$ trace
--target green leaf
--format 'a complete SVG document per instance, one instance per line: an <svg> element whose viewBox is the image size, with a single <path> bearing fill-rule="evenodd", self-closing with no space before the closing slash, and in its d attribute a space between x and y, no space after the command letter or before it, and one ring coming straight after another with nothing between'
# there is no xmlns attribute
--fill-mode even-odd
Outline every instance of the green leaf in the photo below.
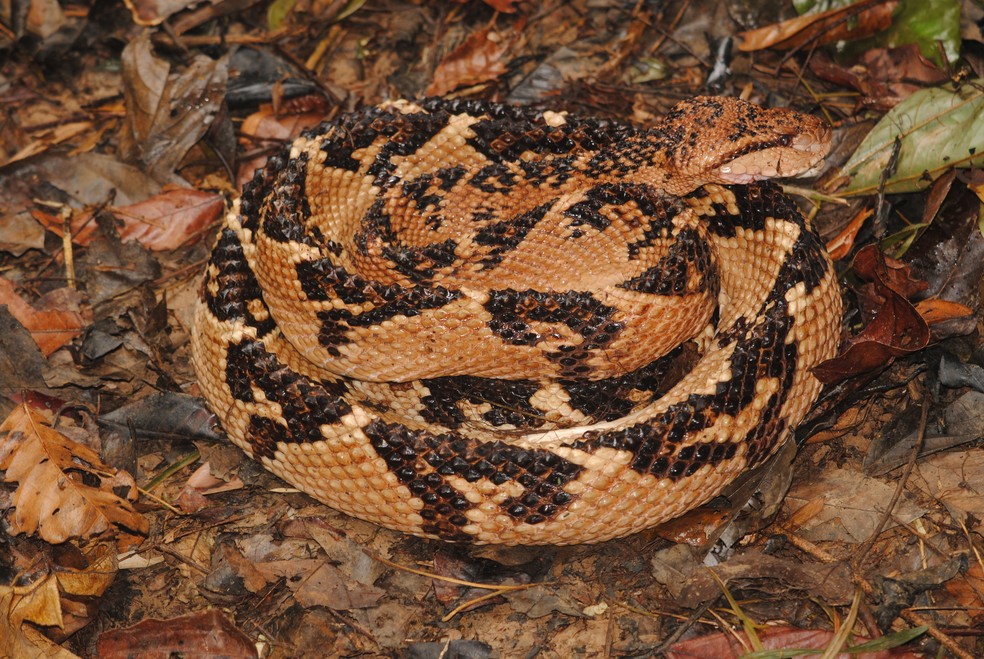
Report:
<svg viewBox="0 0 984 659"><path fill-rule="evenodd" d="M360 9L365 4L366 0L350 0L347 5L343 8L332 22L339 22L353 14Z"/></svg>
<svg viewBox="0 0 984 659"><path fill-rule="evenodd" d="M793 0L794 9L801 15L809 13L814 14L822 13L830 10L856 4L859 0Z"/></svg>
<svg viewBox="0 0 984 659"><path fill-rule="evenodd" d="M919 626L913 628L900 630L872 640L860 645L850 647L847 651L851 653L859 653L878 652L888 650L902 645L909 642L922 635L927 631L928 626Z"/></svg>
<svg viewBox="0 0 984 659"><path fill-rule="evenodd" d="M956 89L952 85L921 90L903 101L881 119L842 168L841 174L852 178L843 193L847 195L870 194L876 191L884 170L889 164L897 138L901 144L895 173L886 181L885 191L895 193L911 192L925 188L938 176L951 167L968 167L984 163L984 78L965 83Z"/></svg>

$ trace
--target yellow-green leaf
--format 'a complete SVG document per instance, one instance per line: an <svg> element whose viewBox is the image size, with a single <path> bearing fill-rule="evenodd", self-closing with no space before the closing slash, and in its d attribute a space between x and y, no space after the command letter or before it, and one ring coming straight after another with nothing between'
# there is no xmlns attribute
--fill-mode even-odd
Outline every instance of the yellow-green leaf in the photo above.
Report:
<svg viewBox="0 0 984 659"><path fill-rule="evenodd" d="M275 0L268 6L267 15L267 22L269 31L275 31L282 27L291 11L296 3L296 0Z"/></svg>

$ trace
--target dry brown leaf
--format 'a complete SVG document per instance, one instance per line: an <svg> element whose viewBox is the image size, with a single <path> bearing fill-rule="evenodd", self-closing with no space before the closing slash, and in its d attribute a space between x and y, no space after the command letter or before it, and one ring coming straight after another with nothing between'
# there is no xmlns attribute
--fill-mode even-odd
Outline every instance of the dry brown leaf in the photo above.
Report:
<svg viewBox="0 0 984 659"><path fill-rule="evenodd" d="M198 235L225 212L225 201L219 194L184 188L167 190L144 201L128 206L112 208L113 214L124 223L119 236L124 240L136 240L149 249L162 251L175 249Z"/></svg>
<svg viewBox="0 0 984 659"><path fill-rule="evenodd" d="M78 570L64 565L59 565L55 574L60 591L64 594L79 597L101 597L112 583L118 570L117 550L113 544L101 542L86 550L85 555L87 566Z"/></svg>
<svg viewBox="0 0 984 659"><path fill-rule="evenodd" d="M850 567L842 562L826 564L804 562L796 558L765 554L759 549L747 548L743 553L737 554L715 567L713 571L720 581L715 580L712 572L695 564L691 570L677 559L677 564L682 568L676 579L674 599L684 608L694 608L703 603L716 600L721 596L720 582L727 584L735 580L740 584L747 584L754 581L756 591L788 598L794 590L807 593L812 597L831 605L843 605L850 602L854 592ZM672 578L673 573L663 573Z"/></svg>
<svg viewBox="0 0 984 659"><path fill-rule="evenodd" d="M915 306L916 310L927 324L931 325L954 319L962 318L966 318L974 316L974 310L964 305L958 303L936 298L931 298L918 302Z"/></svg>
<svg viewBox="0 0 984 659"><path fill-rule="evenodd" d="M39 0L35 2L30 2L27 6L25 26L30 33L36 35L44 40L54 35L65 25L66 17L60 3L55 0Z"/></svg>
<svg viewBox="0 0 984 659"><path fill-rule="evenodd" d="M984 204L984 171L976 169L972 169L968 176L968 186Z"/></svg>
<svg viewBox="0 0 984 659"><path fill-rule="evenodd" d="M357 583L342 572L338 567L323 562L297 582L288 581L287 585L292 590L297 601L304 607L323 606L339 611L374 607L385 592L378 588Z"/></svg>
<svg viewBox="0 0 984 659"><path fill-rule="evenodd" d="M483 0L487 5L500 12L505 13L515 13L517 10L516 6L517 0Z"/></svg>
<svg viewBox="0 0 984 659"><path fill-rule="evenodd" d="M86 626L98 615L100 600L115 578L118 571L117 546L107 538L89 546L84 554L69 543L61 546L54 553L50 568L58 583L63 621L58 630L48 630L48 635L57 642L65 639Z"/></svg>
<svg viewBox="0 0 984 659"><path fill-rule="evenodd" d="M3 613L0 617L0 657L42 657L60 659L68 659L76 656L53 643L28 624L31 623L48 627L60 627L62 623L61 609L57 581L51 574L40 581L24 586L0 586L0 609Z"/></svg>
<svg viewBox="0 0 984 659"><path fill-rule="evenodd" d="M497 11L504 13L515 13L517 9L516 5L519 0L481 0L487 5ZM466 4L472 0L453 0L459 4Z"/></svg>
<svg viewBox="0 0 984 659"><path fill-rule="evenodd" d="M12 210L0 213L0 251L8 252L17 258L29 250L44 250L44 229L26 212Z"/></svg>
<svg viewBox="0 0 984 659"><path fill-rule="evenodd" d="M61 124L34 136L33 141L13 155L1 165L5 166L35 156L46 151L52 147L67 141L83 133L93 129L93 122L85 121Z"/></svg>
<svg viewBox="0 0 984 659"><path fill-rule="evenodd" d="M984 454L978 450L969 450L939 454L921 459L916 467L917 471L921 478L913 482L922 490L945 506L952 519L974 529L984 514Z"/></svg>
<svg viewBox="0 0 984 659"><path fill-rule="evenodd" d="M129 10L135 23L140 26L149 27L158 25L171 15L183 10L192 5L197 4L194 0L123 0Z"/></svg>
<svg viewBox="0 0 984 659"><path fill-rule="evenodd" d="M292 559L259 561L252 564L252 569L269 583L279 579L286 579L287 586L292 590L297 601L304 606L325 606L335 610L347 610L357 608L367 608L373 606L383 594L382 590L370 585L361 584L345 574L338 568L322 558L290 558Z"/></svg>
<svg viewBox="0 0 984 659"><path fill-rule="evenodd" d="M504 38L489 27L471 34L442 60L435 70L432 83L427 90L427 95L443 95L455 89L493 80L507 71L502 57L509 49L512 40Z"/></svg>
<svg viewBox="0 0 984 659"><path fill-rule="evenodd" d="M266 105L244 119L240 129L240 134L244 139L254 143L284 143L300 134L304 130L317 125L324 119L326 111L322 108L301 113L284 114L275 112L272 106Z"/></svg>
<svg viewBox="0 0 984 659"><path fill-rule="evenodd" d="M83 212L79 213L73 213L69 225L73 243L82 246L86 246L90 244L97 233L98 228L91 212ZM65 229L65 222L61 217L36 209L31 211L31 216L47 230L60 237L64 237Z"/></svg>
<svg viewBox="0 0 984 659"><path fill-rule="evenodd" d="M51 574L39 581L23 587L15 586L7 593L9 597L9 608L4 607L7 619L13 623L18 625L25 621L44 626L60 626L62 622L62 616L59 604L59 595L57 581Z"/></svg>
<svg viewBox="0 0 984 659"><path fill-rule="evenodd" d="M242 658L257 657L256 649L251 639L218 611L212 610L166 620L147 620L128 628L109 631L102 634L98 641L98 657L166 657L178 655L183 656Z"/></svg>
<svg viewBox="0 0 984 659"><path fill-rule="evenodd" d="M917 44L913 43L894 48L877 48L864 52L857 63L850 67L844 66L822 51L816 51L809 61L809 69L819 77L840 86L857 89L863 95L858 101L858 106L886 112L916 91L924 87L938 84L947 80L947 74L923 56Z"/></svg>
<svg viewBox="0 0 984 659"><path fill-rule="evenodd" d="M38 309L32 306L17 294L14 283L0 276L0 304L7 305L10 312L30 333L44 355L49 356L81 333L84 323L81 314L73 309Z"/></svg>
<svg viewBox="0 0 984 659"><path fill-rule="evenodd" d="M130 474L105 466L90 448L72 441L49 426L40 414L21 404L12 411L0 428L0 470L5 470L4 482L19 484L12 495L13 511L7 516L13 533L37 534L47 542L58 544L75 537L89 537L119 526L136 533L147 534L148 521L133 509L130 503L113 492L122 489L136 495L136 486ZM85 481L97 482L99 486L87 485Z"/></svg>
<svg viewBox="0 0 984 659"><path fill-rule="evenodd" d="M110 207L109 211L122 223L119 229L120 238L125 241L136 240L149 249L160 251L173 250L196 237L225 212L225 202L221 196L213 193L185 188L171 188L142 201L124 206ZM89 211L74 214L70 223L73 244L88 246L96 236L98 225ZM47 229L59 236L64 236L64 221L59 217L36 210L31 215Z"/></svg>
<svg viewBox="0 0 984 659"><path fill-rule="evenodd" d="M798 523L797 531L800 535L813 542L827 541L857 544L866 541L878 526L894 496L895 484L867 477L855 471L834 468L826 470L810 481L795 483L784 502ZM907 524L922 516L927 511L905 497L895 503L888 529L900 523ZM822 508L818 500L823 502Z"/></svg>
<svg viewBox="0 0 984 659"><path fill-rule="evenodd" d="M696 547L705 546L710 538L710 534L722 524L730 515L731 511L714 510L709 508L697 508L682 516L659 525L653 529L654 533L660 537L678 544L685 544Z"/></svg>

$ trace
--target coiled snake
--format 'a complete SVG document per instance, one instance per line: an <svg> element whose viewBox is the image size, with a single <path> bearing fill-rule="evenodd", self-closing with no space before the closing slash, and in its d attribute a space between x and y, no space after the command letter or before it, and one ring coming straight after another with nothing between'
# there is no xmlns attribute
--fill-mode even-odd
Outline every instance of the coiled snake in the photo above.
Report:
<svg viewBox="0 0 984 659"><path fill-rule="evenodd" d="M835 275L821 242L776 185L760 179L798 174L819 164L828 149L829 129L820 119L786 110L767 110L734 99L701 97L683 103L647 131L614 122L474 101L400 101L366 109L312 129L255 175L220 231L204 280L191 344L201 390L232 440L271 471L335 509L396 530L453 541L510 544L574 544L622 537L678 515L716 496L739 473L763 462L805 415L821 388L809 369L837 351L841 303Z"/></svg>

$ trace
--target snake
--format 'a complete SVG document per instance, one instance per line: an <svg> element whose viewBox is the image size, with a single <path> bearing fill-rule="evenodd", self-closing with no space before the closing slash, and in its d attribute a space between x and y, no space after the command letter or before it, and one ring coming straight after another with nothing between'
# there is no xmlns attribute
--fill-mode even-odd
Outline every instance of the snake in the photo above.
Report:
<svg viewBox="0 0 984 659"><path fill-rule="evenodd" d="M811 114L723 97L697 97L681 102L648 127L559 111L464 99L395 100L341 115L301 134L257 171L226 215L205 270L190 340L199 389L230 440L280 478L340 512L399 532L457 543L516 545L571 545L621 538L672 519L717 497L738 475L764 463L803 420L822 389L811 369L838 351L842 303L835 270L821 240L774 179L817 172L830 146L830 125Z"/></svg>

